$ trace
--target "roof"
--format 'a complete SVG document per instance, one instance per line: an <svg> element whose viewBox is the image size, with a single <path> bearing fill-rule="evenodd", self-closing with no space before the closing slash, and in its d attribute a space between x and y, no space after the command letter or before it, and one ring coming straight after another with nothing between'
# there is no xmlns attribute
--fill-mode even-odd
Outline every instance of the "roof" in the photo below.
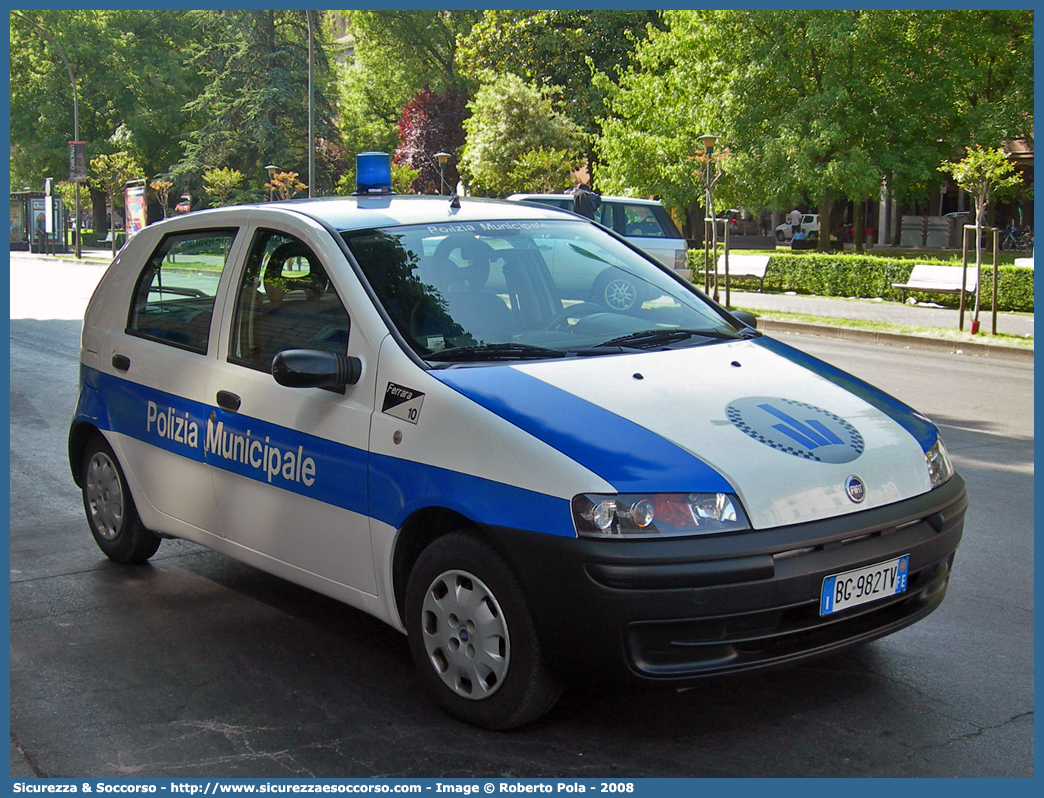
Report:
<svg viewBox="0 0 1044 798"><path fill-rule="evenodd" d="M449 196L393 195L378 195L315 198L265 204L261 207L290 210L307 215L340 231L364 229L388 226L415 224L480 221L494 219L575 219L576 217L551 208L479 198L460 198L458 208L452 205Z"/></svg>
<svg viewBox="0 0 1044 798"><path fill-rule="evenodd" d="M507 199L510 201L519 201L537 199L558 199L572 201L574 197L570 194L560 193L561 194L522 193L510 195ZM599 195L602 201L610 201L659 206L663 204L660 200L608 195Z"/></svg>

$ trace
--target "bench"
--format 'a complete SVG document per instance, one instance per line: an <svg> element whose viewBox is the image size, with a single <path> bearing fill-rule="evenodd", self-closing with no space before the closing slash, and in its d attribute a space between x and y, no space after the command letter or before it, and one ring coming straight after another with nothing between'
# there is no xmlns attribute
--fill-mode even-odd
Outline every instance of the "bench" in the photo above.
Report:
<svg viewBox="0 0 1044 798"><path fill-rule="evenodd" d="M729 257L729 277L741 279L757 279L759 283L759 291L763 291L763 283L770 258L770 255L752 255L736 254ZM717 275L725 276L725 255L720 255L717 262Z"/></svg>
<svg viewBox="0 0 1044 798"><path fill-rule="evenodd" d="M907 291L914 291L928 293L961 293L962 268L941 265L917 264L913 269L906 283L893 283L891 287L900 289L902 293L902 300L905 304ZM965 280L965 294L974 295L977 284L977 271L973 268L968 268Z"/></svg>

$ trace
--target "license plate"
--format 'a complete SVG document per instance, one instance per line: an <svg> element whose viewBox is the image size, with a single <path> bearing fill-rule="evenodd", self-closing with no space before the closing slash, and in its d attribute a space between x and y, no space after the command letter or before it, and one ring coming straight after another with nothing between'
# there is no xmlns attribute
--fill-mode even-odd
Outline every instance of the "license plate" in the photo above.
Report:
<svg viewBox="0 0 1044 798"><path fill-rule="evenodd" d="M909 554L889 561L825 577L822 588L820 615L824 616L887 596L899 594L906 591L908 582Z"/></svg>

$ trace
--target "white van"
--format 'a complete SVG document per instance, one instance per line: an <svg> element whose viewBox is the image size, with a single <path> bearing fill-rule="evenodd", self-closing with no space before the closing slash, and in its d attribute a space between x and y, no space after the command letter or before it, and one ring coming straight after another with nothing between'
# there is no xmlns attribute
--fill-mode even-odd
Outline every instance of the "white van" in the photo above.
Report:
<svg viewBox="0 0 1044 798"><path fill-rule="evenodd" d="M491 729L518 726L544 714L570 681L600 679L675 686L802 662L878 638L926 617L943 600L968 501L934 424L891 396L759 332L602 227L567 213L522 203L377 194L204 210L148 226L122 249L97 288L83 322L80 395L69 437L70 463L93 535L104 555L120 563L144 563L166 537L187 539L367 611L405 633L421 679L436 702L457 718ZM561 291L547 256L564 248L627 276L653 298L624 309Z"/></svg>

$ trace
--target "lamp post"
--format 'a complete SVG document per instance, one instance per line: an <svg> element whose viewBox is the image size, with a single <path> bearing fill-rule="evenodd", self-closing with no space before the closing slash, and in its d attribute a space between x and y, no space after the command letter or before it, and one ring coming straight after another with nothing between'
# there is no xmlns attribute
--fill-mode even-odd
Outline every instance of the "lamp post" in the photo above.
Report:
<svg viewBox="0 0 1044 798"><path fill-rule="evenodd" d="M76 83L76 79L69 62L64 52L54 39L38 24L18 11L10 10L11 14L30 24L49 41L61 57L66 67L72 88L73 102L74 141L79 143L78 106L78 93ZM74 252L76 260L81 257L80 192L80 180L75 180Z"/></svg>
<svg viewBox="0 0 1044 798"><path fill-rule="evenodd" d="M271 164L264 167L267 171L269 175L269 187L270 191L269 202L273 202L274 183L273 185L275 171L276 172L279 167L273 164Z"/></svg>
<svg viewBox="0 0 1044 798"><path fill-rule="evenodd" d="M710 223L710 235L715 261L717 256L717 233L712 190L717 178L712 169L713 152L719 136L715 134L704 134L698 138L704 149L706 160L705 182L706 190L706 204L707 218ZM718 301L717 269L715 263L706 265L708 269L713 265L714 280L713 291L713 300ZM710 271L708 271L705 283L705 289L710 289ZM705 224L705 253L706 251L706 222Z"/></svg>
<svg viewBox="0 0 1044 798"><path fill-rule="evenodd" d="M444 169L451 155L443 150L434 154L439 164L440 184L440 195L445 194L446 183L444 177Z"/></svg>

